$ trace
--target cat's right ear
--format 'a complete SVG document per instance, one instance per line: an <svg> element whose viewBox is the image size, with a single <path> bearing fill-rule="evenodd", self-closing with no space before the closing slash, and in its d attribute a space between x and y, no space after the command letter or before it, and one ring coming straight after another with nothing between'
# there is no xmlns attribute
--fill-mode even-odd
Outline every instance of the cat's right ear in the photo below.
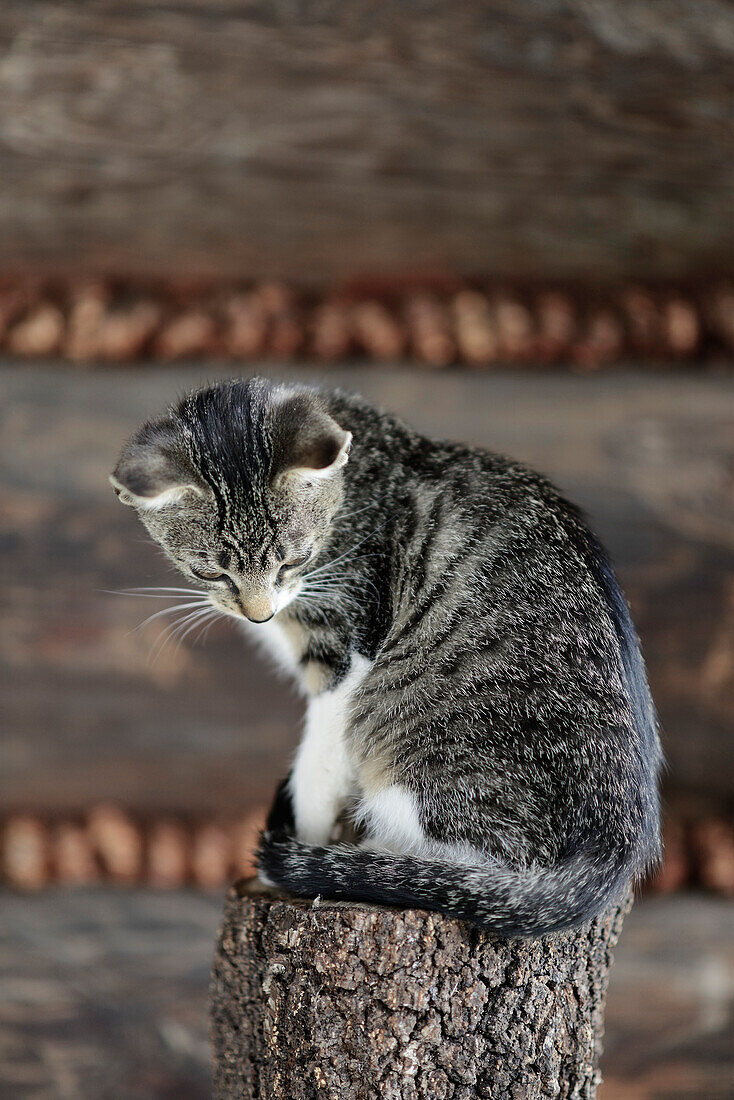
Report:
<svg viewBox="0 0 734 1100"><path fill-rule="evenodd" d="M121 503L145 510L159 509L175 502L191 491L204 496L204 490L177 440L174 425L169 420L145 425L127 442L114 470L109 479Z"/></svg>
<svg viewBox="0 0 734 1100"><path fill-rule="evenodd" d="M296 391L284 394L276 408L276 418L273 430L274 442L273 468L276 474L313 481L332 479L348 461L352 440L352 433L341 428L312 393Z"/></svg>

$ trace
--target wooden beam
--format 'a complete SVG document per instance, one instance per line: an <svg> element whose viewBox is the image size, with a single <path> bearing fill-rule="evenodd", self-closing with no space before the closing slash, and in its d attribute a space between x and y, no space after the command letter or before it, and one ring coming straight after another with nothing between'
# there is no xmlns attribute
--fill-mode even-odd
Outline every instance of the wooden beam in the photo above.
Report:
<svg viewBox="0 0 734 1100"><path fill-rule="evenodd" d="M678 277L731 269L734 256L734 8L719 0L703 7L694 0L644 0L619 6L618 0L498 0L324 3L222 4L183 0L154 5L140 0L9 0L0 7L0 228L3 268L283 276L315 284L356 273L435 269L521 276Z"/></svg>

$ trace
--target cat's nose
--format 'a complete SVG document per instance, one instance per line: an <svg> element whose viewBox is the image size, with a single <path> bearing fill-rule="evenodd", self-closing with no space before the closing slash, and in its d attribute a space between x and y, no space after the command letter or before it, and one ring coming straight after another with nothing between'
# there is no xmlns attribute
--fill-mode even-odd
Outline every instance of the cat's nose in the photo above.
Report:
<svg viewBox="0 0 734 1100"><path fill-rule="evenodd" d="M248 620L254 623L263 623L268 621L273 617L275 610L268 594L242 594L240 601L243 612Z"/></svg>

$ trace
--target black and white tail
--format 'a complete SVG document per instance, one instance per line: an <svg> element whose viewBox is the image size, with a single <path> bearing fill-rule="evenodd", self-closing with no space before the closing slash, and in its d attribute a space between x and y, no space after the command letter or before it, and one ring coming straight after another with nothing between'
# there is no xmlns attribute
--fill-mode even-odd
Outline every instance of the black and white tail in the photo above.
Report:
<svg viewBox="0 0 734 1100"><path fill-rule="evenodd" d="M346 845L323 847L305 844L284 832L265 832L259 853L261 877L297 896L356 901L438 911L508 937L528 938L579 925L599 914L622 895L626 886L639 868L632 852L626 856L620 851L597 852L595 856L576 855L551 867L515 869L494 860L476 867L438 862Z"/></svg>

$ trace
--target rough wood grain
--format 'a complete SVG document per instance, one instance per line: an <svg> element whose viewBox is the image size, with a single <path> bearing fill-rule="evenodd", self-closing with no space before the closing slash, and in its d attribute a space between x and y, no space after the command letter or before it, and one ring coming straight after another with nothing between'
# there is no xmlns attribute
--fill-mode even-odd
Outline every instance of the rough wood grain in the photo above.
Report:
<svg viewBox="0 0 734 1100"><path fill-rule="evenodd" d="M0 222L4 266L175 273L198 271L251 276L286 275L316 283L346 274L432 268L514 275L685 276L731 267L734 251L734 8L724 0L513 0L327 4L275 3L222 4L193 0L153 4L140 0L8 0L0 7Z"/></svg>
<svg viewBox="0 0 734 1100"><path fill-rule="evenodd" d="M608 969L627 905L584 929L531 942L503 941L436 914L333 903L311 903L254 893L252 883L240 883L230 891L216 951L211 987L211 1029L215 1059L216 1100L305 1100L317 1097L327 1100L471 1100L540 1100L544 1098L594 1098L599 1077L598 1064Z"/></svg>

